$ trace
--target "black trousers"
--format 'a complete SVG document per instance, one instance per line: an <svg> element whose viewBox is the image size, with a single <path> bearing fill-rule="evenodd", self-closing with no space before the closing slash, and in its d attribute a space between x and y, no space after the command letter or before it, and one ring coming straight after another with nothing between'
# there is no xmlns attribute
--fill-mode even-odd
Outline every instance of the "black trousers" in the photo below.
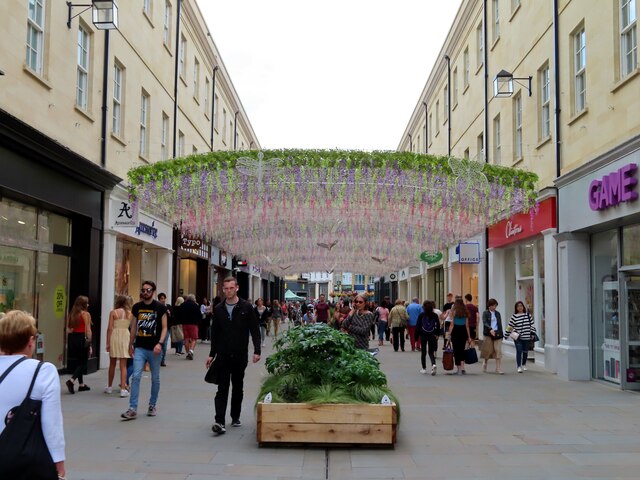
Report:
<svg viewBox="0 0 640 480"><path fill-rule="evenodd" d="M218 385L218 389L215 398L215 422L220 424L225 425L226 413L230 386L232 387L230 416L232 420L239 420L243 398L243 383L245 372L248 362L246 357L239 359L228 358L222 361L219 368Z"/></svg>
<svg viewBox="0 0 640 480"><path fill-rule="evenodd" d="M420 335L421 349L421 364L423 369L426 369L426 363L427 347L428 349L428 354L432 365L436 365L435 353L437 350L437 342L438 336L432 334Z"/></svg>
<svg viewBox="0 0 640 480"><path fill-rule="evenodd" d="M394 351L398 351L398 343L400 343L401 350L404 351L405 349L405 338L404 333L405 327L393 327L392 329L393 341L393 345Z"/></svg>
<svg viewBox="0 0 640 480"><path fill-rule="evenodd" d="M459 367L463 361L464 363L466 344L468 340L468 336L466 326L462 325L454 325L452 332L451 339L454 353L455 365Z"/></svg>
<svg viewBox="0 0 640 480"><path fill-rule="evenodd" d="M78 379L79 383L83 385L83 375L87 373L87 368L89 349L85 344L85 333L70 333L68 336L68 343L69 369L73 369L72 378Z"/></svg>

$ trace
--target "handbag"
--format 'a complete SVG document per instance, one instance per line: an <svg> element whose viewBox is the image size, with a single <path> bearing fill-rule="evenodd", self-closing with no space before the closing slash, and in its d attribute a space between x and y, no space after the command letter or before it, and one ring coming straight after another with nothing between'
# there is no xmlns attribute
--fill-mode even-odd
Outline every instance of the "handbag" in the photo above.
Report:
<svg viewBox="0 0 640 480"><path fill-rule="evenodd" d="M218 356L216 356L209 366L205 375L204 379L206 383L214 384L218 384L219 376L219 363L217 360Z"/></svg>
<svg viewBox="0 0 640 480"><path fill-rule="evenodd" d="M20 405L11 409L7 415L5 428L0 436L0 478L20 480L57 480L58 476L55 465L47 446L42 432L41 415L42 401L30 399L36 378L44 362L39 362L34 374L26 396ZM13 368L27 358L23 357L8 368L0 379L1 383Z"/></svg>
<svg viewBox="0 0 640 480"><path fill-rule="evenodd" d="M470 365L478 362L478 357L476 349L474 347L470 347L465 350L465 357L464 363Z"/></svg>
<svg viewBox="0 0 640 480"><path fill-rule="evenodd" d="M442 364L445 371L453 370L454 366L454 354L450 342L447 342L443 350Z"/></svg>
<svg viewBox="0 0 640 480"><path fill-rule="evenodd" d="M509 338L515 341L518 340L518 339L520 335L517 331L513 331L509 333Z"/></svg>
<svg viewBox="0 0 640 480"><path fill-rule="evenodd" d="M173 325L171 328L170 337L171 335L171 341L174 342L180 342L184 340L184 336L183 332L182 327L181 325Z"/></svg>

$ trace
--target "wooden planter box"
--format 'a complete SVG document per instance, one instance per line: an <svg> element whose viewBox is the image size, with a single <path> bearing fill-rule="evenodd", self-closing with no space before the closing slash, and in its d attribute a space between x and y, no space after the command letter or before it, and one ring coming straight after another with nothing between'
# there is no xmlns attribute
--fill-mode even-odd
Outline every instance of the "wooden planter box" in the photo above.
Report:
<svg viewBox="0 0 640 480"><path fill-rule="evenodd" d="M368 404L341 404L257 403L257 440L260 446L268 444L303 444L326 445L368 445L393 446L396 440L397 412L396 405Z"/></svg>

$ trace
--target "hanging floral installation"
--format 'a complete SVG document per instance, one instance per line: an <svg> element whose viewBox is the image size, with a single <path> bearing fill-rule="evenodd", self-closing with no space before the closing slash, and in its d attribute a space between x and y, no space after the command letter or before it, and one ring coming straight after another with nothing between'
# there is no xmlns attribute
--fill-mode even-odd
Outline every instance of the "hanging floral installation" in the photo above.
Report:
<svg viewBox="0 0 640 480"><path fill-rule="evenodd" d="M180 227L184 233L200 237L277 275L314 271L351 271L380 275L397 270L415 262L422 251L440 249L481 232L484 228L513 214L535 208L537 175L529 172L466 160L402 152L373 152L330 150L268 150L264 151L214 152L134 168L129 173L131 198L142 208L155 213Z"/></svg>

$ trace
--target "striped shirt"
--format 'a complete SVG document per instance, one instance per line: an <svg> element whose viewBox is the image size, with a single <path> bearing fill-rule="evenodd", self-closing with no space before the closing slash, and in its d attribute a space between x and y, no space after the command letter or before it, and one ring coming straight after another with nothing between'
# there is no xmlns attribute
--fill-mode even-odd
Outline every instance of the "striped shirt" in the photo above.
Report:
<svg viewBox="0 0 640 480"><path fill-rule="evenodd" d="M526 340L530 340L532 336L531 332L535 332L535 328L533 325L533 319L531 315L527 313L517 313L512 315L508 325L508 331L514 330L521 335L520 336L519 339Z"/></svg>

